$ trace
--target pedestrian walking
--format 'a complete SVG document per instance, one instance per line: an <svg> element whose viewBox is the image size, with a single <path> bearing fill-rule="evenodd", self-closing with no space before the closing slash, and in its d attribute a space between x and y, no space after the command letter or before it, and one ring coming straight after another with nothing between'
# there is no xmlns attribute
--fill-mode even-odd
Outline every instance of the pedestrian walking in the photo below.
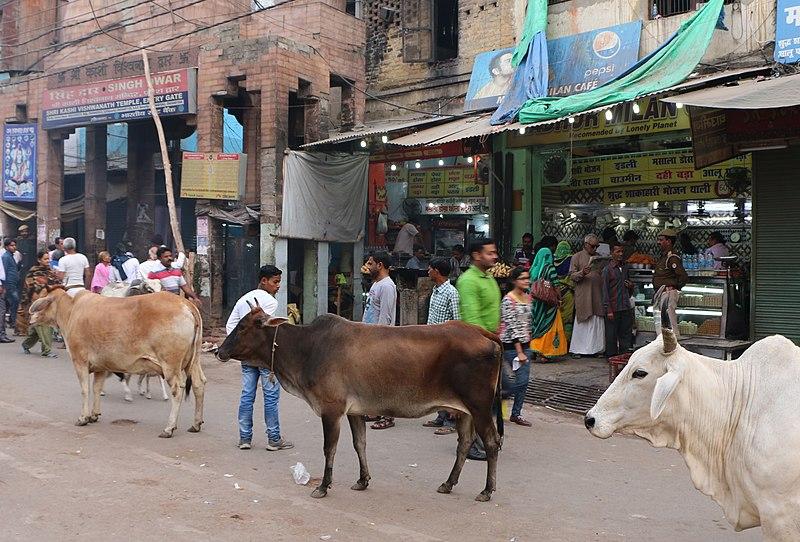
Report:
<svg viewBox="0 0 800 542"><path fill-rule="evenodd" d="M512 270L510 277L513 288L501 301L501 320L499 336L503 346L502 389L504 393L509 393L513 398L513 403L510 421L522 426L531 427L531 423L522 417L521 412L530 378L530 371L533 354L530 347L532 322L531 317L531 298L528 293L531 283L531 273L524 267L517 267Z"/></svg>
<svg viewBox="0 0 800 542"><path fill-rule="evenodd" d="M74 238L69 237L64 239L63 243L65 255L59 259L59 263L57 269L57 276L63 283L68 294L74 297L79 291L88 290L90 289L92 275L89 262L85 255L77 252L76 243Z"/></svg>
<svg viewBox="0 0 800 542"><path fill-rule="evenodd" d="M5 267L2 261L2 255L0 255L0 344L15 342L14 339L9 338L6 333L6 313L7 305L5 295L5 281L6 283ZM6 254L4 250L3 255Z"/></svg>
<svg viewBox="0 0 800 542"><path fill-rule="evenodd" d="M672 229L665 229L658 234L657 241L662 254L656 263L653 278L653 286L656 291L653 300L653 309L656 334L660 336L662 324L661 312L666 310L673 333L679 337L679 330L677 314L677 307L681 289L688 283L689 278L682 264L681 256L673 251L677 240L677 232Z"/></svg>
<svg viewBox="0 0 800 542"><path fill-rule="evenodd" d="M553 256L559 288L561 296L561 300L559 308L565 334L566 346L568 346L572 335L575 312L575 300L574 296L575 284L570 277L569 271L572 257L572 250L568 241L560 241Z"/></svg>
<svg viewBox="0 0 800 542"><path fill-rule="evenodd" d="M560 309L560 304L550 305L540 299L533 299L531 303L532 307L531 330L531 350L543 358L548 358L566 355L568 348L568 344ZM535 281L547 281L555 288L559 288L559 281L553 258L553 253L557 246L556 237L547 236L542 239L540 248L537 252L530 270L530 280Z"/></svg>
<svg viewBox="0 0 800 542"><path fill-rule="evenodd" d="M29 310L31 305L37 300L46 296L51 290L62 286L50 264L50 258L49 251L38 251L35 265L31 267L25 278L23 286L17 325L20 332L27 337L22 344L22 349L25 354L31 354L31 350L37 343L41 343L41 357L58 358L57 354L52 351L54 331L52 327L40 324L30 326Z"/></svg>
<svg viewBox="0 0 800 542"><path fill-rule="evenodd" d="M597 250L599 243L597 236L592 233L585 237L583 250L573 255L570 267L570 277L575 283L575 294L576 316L569 350L576 358L585 355L593 356L603 351L605 347L605 314L602 304L602 276L594 263L598 257Z"/></svg>
<svg viewBox="0 0 800 542"><path fill-rule="evenodd" d="M152 267L152 271L148 273L147 278L153 280L160 280L163 290L178 295L182 291L194 302L198 304L201 302L200 298L188 285L184 277L181 269L173 267L172 249L163 246L157 249L156 254L158 265Z"/></svg>
<svg viewBox="0 0 800 542"><path fill-rule="evenodd" d="M494 240L488 238L477 241L470 246L471 266L460 276L456 285L459 295L461 317L463 321L476 325L492 333L497 333L500 321L501 292L495 279L487 273L488 269L495 265L498 259L498 253ZM475 460L485 460L487 455L479 436L475 438L466 457Z"/></svg>
<svg viewBox="0 0 800 542"><path fill-rule="evenodd" d="M266 450L273 451L287 450L294 447L293 443L284 439L281 434L279 416L280 384L268 365L252 360L240 360L242 372L242 389L238 412L239 438L238 449L249 450L252 446L253 422L253 410L258 383L260 378L264 402L264 415L267 438ZM257 288L245 294L237 301L226 324L226 331L229 336L239 323L251 310L251 304L259 306L267 315L273 316L278 308L278 303L274 296L280 289L282 271L275 266L265 265L260 268Z"/></svg>
<svg viewBox="0 0 800 542"><path fill-rule="evenodd" d="M6 238L3 243L4 252L0 258L5 273L4 288L5 308L9 314L9 325L12 330L16 329L17 311L20 299L20 264L15 256L17 251L16 239L10 238ZM3 319L5 319L5 310L3 313Z"/></svg>
<svg viewBox="0 0 800 542"><path fill-rule="evenodd" d="M95 268L91 285L91 292L100 293L109 283L122 281L117 270L112 264L112 259L110 253L106 251L103 251L98 254L98 263Z"/></svg>
<svg viewBox="0 0 800 542"><path fill-rule="evenodd" d="M369 256L366 265L373 282L369 291L362 320L362 323L395 326L396 316L397 292L396 286L389 275L391 264L391 256L385 252L379 252ZM394 427L394 417L367 416L365 420L374 422L370 428L378 430Z"/></svg>
<svg viewBox="0 0 800 542"><path fill-rule="evenodd" d="M427 325L441 324L448 321L460 319L459 306L459 295L457 289L449 282L449 277L452 271L449 261L443 258L435 258L429 263L428 274L434 284L430 299ZM451 434L455 432L455 417L444 410L439 410L436 419L428 421L422 424L426 427L437 427L433 434L440 435Z"/></svg>
<svg viewBox="0 0 800 542"><path fill-rule="evenodd" d="M603 304L606 315L605 327L606 333L606 343L605 356L609 357L628 352L632 347L633 311L630 300L634 285L629 280L628 264L624 263L624 246L620 243L613 243L611 247L611 254L612 260L602 273L603 285Z"/></svg>

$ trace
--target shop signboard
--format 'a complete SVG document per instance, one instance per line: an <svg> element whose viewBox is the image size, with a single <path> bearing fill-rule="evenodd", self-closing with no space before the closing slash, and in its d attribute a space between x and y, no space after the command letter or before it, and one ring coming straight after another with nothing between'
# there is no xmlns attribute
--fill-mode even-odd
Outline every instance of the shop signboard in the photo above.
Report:
<svg viewBox="0 0 800 542"><path fill-rule="evenodd" d="M628 23L547 41L549 64L549 84L548 95L553 96L565 96L588 91L594 89L622 73L638 60L642 21ZM512 65L513 47L480 53L475 57L470 81L465 100L464 111L494 109L500 104L512 85L515 69Z"/></svg>
<svg viewBox="0 0 800 542"><path fill-rule="evenodd" d="M451 198L427 199L422 201L423 213L427 215L445 215L462 214L473 215L487 212L488 208L487 203L487 199L483 197L468 198Z"/></svg>
<svg viewBox="0 0 800 542"><path fill-rule="evenodd" d="M697 167L706 167L728 159L736 155L733 146L729 143L727 135L727 114L725 110L713 108L704 108L690 107L690 113L693 151Z"/></svg>
<svg viewBox="0 0 800 542"><path fill-rule="evenodd" d="M800 0L777 0L777 9L776 32L774 54L774 61L782 63L795 63L800 62Z"/></svg>
<svg viewBox="0 0 800 542"><path fill-rule="evenodd" d="M639 136L645 136L659 133L690 129L689 116L685 108L678 108L676 104L659 101L657 97L651 96L638 101L639 113L634 112L632 102L625 102L612 108L612 120L607 120L603 111L588 113L576 116L571 124L566 119L559 122L528 128L524 135L514 131L508 134L509 147L521 147L583 141L608 138Z"/></svg>
<svg viewBox="0 0 800 542"><path fill-rule="evenodd" d="M182 159L181 182L181 197L188 198L225 200L240 200L244 193L247 158L247 154L206 153L184 152Z"/></svg>
<svg viewBox="0 0 800 542"><path fill-rule="evenodd" d="M660 201L706 200L729 197L730 192L724 180L709 180L704 182L682 183L666 182L622 188L611 188L603 189L603 203L612 204L624 202L629 203Z"/></svg>
<svg viewBox="0 0 800 542"><path fill-rule="evenodd" d="M673 150L573 159L572 164L572 181L564 190L594 188L617 188L632 185L642 185L666 183L683 183L702 182L724 178L728 169L734 167L752 168L751 155L742 155L709 167L695 170L694 157L690 149Z"/></svg>
<svg viewBox="0 0 800 542"><path fill-rule="evenodd" d="M387 173L387 182L408 181L407 197L419 198L432 197L432 198L465 196L472 197L481 197L485 195L485 186L476 179L474 169L470 167L452 167L446 168L410 170L400 169L394 172Z"/></svg>
<svg viewBox="0 0 800 542"><path fill-rule="evenodd" d="M736 110L726 110L727 140L732 144L751 145L770 141L791 139L800 137L800 107L787 107L783 108Z"/></svg>
<svg viewBox="0 0 800 542"><path fill-rule="evenodd" d="M124 122L146 119L151 116L147 95L147 81L144 75L135 76L44 90L42 100L42 123L44 129ZM156 107L161 116L192 114L196 113L197 68L186 68L182 69L152 74Z"/></svg>
<svg viewBox="0 0 800 542"><path fill-rule="evenodd" d="M2 197L3 201L36 202L37 164L37 146L38 141L37 124L12 124L6 123L4 127L3 136L3 150Z"/></svg>

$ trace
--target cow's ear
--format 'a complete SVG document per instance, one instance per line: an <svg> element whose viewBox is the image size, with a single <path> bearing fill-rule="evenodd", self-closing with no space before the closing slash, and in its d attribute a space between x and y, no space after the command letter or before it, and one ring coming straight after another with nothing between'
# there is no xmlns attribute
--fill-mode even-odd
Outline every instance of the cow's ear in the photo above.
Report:
<svg viewBox="0 0 800 542"><path fill-rule="evenodd" d="M29 313L32 314L45 310L51 305L55 298L55 296L47 296L34 301L29 310Z"/></svg>
<svg viewBox="0 0 800 542"><path fill-rule="evenodd" d="M675 390L681 379L681 375L680 371L673 369L666 373L657 380L651 401L650 410L651 418L656 421L664 409L669 398Z"/></svg>
<svg viewBox="0 0 800 542"><path fill-rule="evenodd" d="M284 323L288 322L288 318L279 317L270 318L262 321L263 327L276 327Z"/></svg>

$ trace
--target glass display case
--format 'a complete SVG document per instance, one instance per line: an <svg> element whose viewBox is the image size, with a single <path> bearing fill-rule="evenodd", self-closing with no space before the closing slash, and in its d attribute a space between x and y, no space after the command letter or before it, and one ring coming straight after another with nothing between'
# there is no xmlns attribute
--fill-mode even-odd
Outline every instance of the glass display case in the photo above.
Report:
<svg viewBox="0 0 800 542"><path fill-rule="evenodd" d="M710 276L694 274L687 285L681 290L677 312L680 335L686 337L694 336L726 338L728 313L732 295L736 296L739 289L733 281L726 276L714 275ZM634 284L635 310L635 323L639 334L655 333L652 304L654 292L652 281L653 274L652 270L640 269L631 269L630 280Z"/></svg>

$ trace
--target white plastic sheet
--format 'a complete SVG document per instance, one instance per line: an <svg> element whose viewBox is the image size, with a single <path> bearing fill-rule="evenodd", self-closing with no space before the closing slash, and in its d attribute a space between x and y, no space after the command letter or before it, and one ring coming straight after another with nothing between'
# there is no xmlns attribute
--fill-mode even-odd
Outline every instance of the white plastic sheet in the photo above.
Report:
<svg viewBox="0 0 800 542"><path fill-rule="evenodd" d="M365 154L359 155L317 153L289 151L284 161L284 186L282 222L280 236L289 238L352 243L363 238L366 217L369 157Z"/></svg>

